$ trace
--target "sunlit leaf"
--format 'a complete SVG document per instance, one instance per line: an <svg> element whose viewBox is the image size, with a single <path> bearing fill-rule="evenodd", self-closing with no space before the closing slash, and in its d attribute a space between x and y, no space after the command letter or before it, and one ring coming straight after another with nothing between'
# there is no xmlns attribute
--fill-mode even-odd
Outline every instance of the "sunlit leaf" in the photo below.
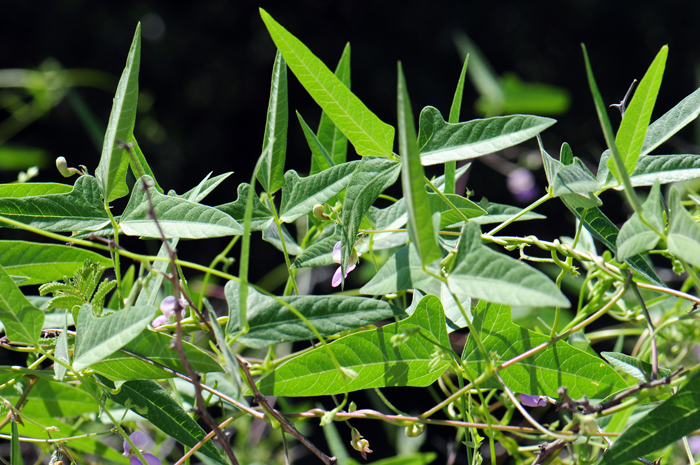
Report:
<svg viewBox="0 0 700 465"><path fill-rule="evenodd" d="M663 208L661 198L660 186L657 182L652 189L647 199L642 206L642 212L645 220L651 224L657 231L650 229L640 218L639 213L635 212L632 216L621 228L616 242L617 248L617 261L623 261L637 254L651 250L655 248L664 231Z"/></svg>
<svg viewBox="0 0 700 465"><path fill-rule="evenodd" d="M669 252L681 259L685 260L695 266L700 266L700 226L681 203L679 191L674 188L670 192L668 205L671 213L667 239L668 248Z"/></svg>
<svg viewBox="0 0 700 465"><path fill-rule="evenodd" d="M276 55L272 74L270 94L263 146L263 154L257 174L257 179L268 193L272 194L284 185L283 175L286 151L288 120L287 75L287 67L282 54L278 51Z"/></svg>
<svg viewBox="0 0 700 465"><path fill-rule="evenodd" d="M10 341L19 342L34 346L39 337L44 319L44 313L36 308L30 303L4 268L0 265L0 321L4 327L5 334Z"/></svg>

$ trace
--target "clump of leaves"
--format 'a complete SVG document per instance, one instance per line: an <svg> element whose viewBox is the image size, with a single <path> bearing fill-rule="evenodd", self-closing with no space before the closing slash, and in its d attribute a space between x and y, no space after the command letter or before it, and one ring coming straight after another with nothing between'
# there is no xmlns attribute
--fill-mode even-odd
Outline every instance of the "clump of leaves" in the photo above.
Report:
<svg viewBox="0 0 700 465"><path fill-rule="evenodd" d="M90 303L97 314L101 314L104 308L106 295L116 286L117 281L106 278L100 283L101 278L106 268L89 259L85 259L83 266L75 271L73 277L69 278L64 276L63 282L52 282L42 285L39 289L41 297L51 293L53 297L47 306L47 312L56 309L64 309L71 310L86 303Z"/></svg>

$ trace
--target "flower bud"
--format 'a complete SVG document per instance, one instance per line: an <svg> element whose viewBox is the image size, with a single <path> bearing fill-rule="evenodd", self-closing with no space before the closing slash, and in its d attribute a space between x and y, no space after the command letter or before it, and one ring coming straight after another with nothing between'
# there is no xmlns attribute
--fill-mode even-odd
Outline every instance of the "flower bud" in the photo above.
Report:
<svg viewBox="0 0 700 465"><path fill-rule="evenodd" d="M411 438L420 436L424 431L425 429L425 425L423 424L415 423L413 424L405 427L405 433L407 437L411 437Z"/></svg>
<svg viewBox="0 0 700 465"><path fill-rule="evenodd" d="M316 204L313 208L313 216L318 220L322 220L324 219L323 214L324 210L324 206L320 204Z"/></svg>

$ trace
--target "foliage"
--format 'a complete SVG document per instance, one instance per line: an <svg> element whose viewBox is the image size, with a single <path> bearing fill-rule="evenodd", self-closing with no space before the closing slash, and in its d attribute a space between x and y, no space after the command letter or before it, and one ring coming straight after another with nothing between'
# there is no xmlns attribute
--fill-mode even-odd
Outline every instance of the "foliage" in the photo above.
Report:
<svg viewBox="0 0 700 465"><path fill-rule="evenodd" d="M700 290L700 198L689 184L664 190L662 186L699 177L700 154L650 154L700 114L697 90L655 122L650 122L669 50L662 47L630 101L619 104L624 119L615 135L584 48L589 83L607 146L595 176L564 142L558 160L547 152L539 135L556 120L527 114L494 115L518 106L518 92L544 96L548 89L492 77L480 55L474 61L487 118L459 122L467 60L463 68L447 122L436 107L423 108L415 125L405 73L397 66L397 129L381 120L350 89L350 46L345 48L335 73L262 9L262 19L276 47L262 151L249 183L238 184L236 200L214 207L201 203L230 173L207 177L185 194L164 193L134 136L141 50L138 26L116 92L96 175L58 163L62 175L78 174L75 184L17 183L0 186L0 224L36 241L37 236L69 245L0 239L0 317L3 349L29 354L24 365L0 367L0 395L3 400L2 431L11 442L9 463L22 464L21 441L37 442L41 453L81 463L124 459L102 439L120 437L132 463L159 460L134 445L135 425L156 436L163 460L195 456L203 463L282 462L281 434L292 437L324 463L356 463L345 443L364 457L385 447L357 429L361 418L381 421L410 438L425 436L426 425L448 425L469 464L503 460L497 453L510 455L515 463L616 463L636 459L648 464L682 438L690 461L693 453L685 437L697 429L700 409L695 354L700 346L696 307ZM472 161L536 138L547 181L546 194L523 209L457 193L456 181L470 166L457 169L455 162ZM297 114L312 156L309 176L285 168L289 122L287 68L323 110L316 134ZM248 281L252 233L279 249L287 279L280 295ZM500 231L516 222L545 219L533 210L550 201L577 222L571 236L547 241L531 234L501 235ZM176 247L181 239L197 240L230 237L230 243L209 266L180 260ZM313 268L338 263L345 291L323 296L305 284ZM389 401L392 387L412 387L435 401L421 415L402 411ZM622 189L633 212L620 229L606 215L610 190ZM272 424L275 447L252 449L245 442L253 419ZM395 465L431 463L437 454L397 447L402 454L375 462ZM292 422L319 417L329 446L313 444ZM137 254L119 242L125 235L160 241L158 255ZM207 283L214 277L225 280L223 313L216 313ZM358 391L376 392L380 405L358 405L348 397ZM663 282L661 268L673 268L681 277L680 291ZM527 412L547 402L557 405L542 423ZM303 397L332 396L332 409L313 408ZM238 274L229 273L231 249L241 239ZM615 350L597 354L594 342L615 338ZM429 179L425 167L444 164L445 176ZM549 310L554 318L524 321L522 314L543 315ZM163 451L166 436L181 444L172 452ZM653 186L643 203L635 187ZM239 432L232 445L226 434L232 423ZM361 158L348 161L348 141ZM386 195L400 184L402 199ZM118 215L114 200L128 196ZM359 270L345 280L361 254ZM528 254L529 249L543 250L545 258ZM392 203L380 209L375 203L380 198ZM115 279L101 278L109 267ZM279 396L275 407L267 396ZM475 50L465 37L462 46Z"/></svg>

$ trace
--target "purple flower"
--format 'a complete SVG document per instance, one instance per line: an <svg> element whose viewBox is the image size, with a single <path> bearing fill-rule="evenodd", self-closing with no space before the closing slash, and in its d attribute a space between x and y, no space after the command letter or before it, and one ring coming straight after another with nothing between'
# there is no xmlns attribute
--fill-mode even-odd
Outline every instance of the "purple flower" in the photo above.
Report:
<svg viewBox="0 0 700 465"><path fill-rule="evenodd" d="M534 176L531 171L523 167L519 167L512 171L507 178L507 186L509 190L520 202L527 202L533 199L537 194L537 185L536 187Z"/></svg>
<svg viewBox="0 0 700 465"><path fill-rule="evenodd" d="M178 301L175 296L168 296L161 301L160 309L163 315L156 317L152 323L152 327L156 328L168 322L169 322L171 316L175 314L176 309L176 305ZM186 314L185 308L187 305L187 301L184 299L179 299L179 304L182 309L181 316L184 318Z"/></svg>
<svg viewBox="0 0 700 465"><path fill-rule="evenodd" d="M518 394L518 398L523 405L529 407L543 407L547 405L547 400L546 396L538 396L534 395Z"/></svg>
<svg viewBox="0 0 700 465"><path fill-rule="evenodd" d="M149 444L149 438L141 431L136 431L129 436L129 437L134 444L141 452L142 456L147 462L147 464L143 464L136 454L136 452L131 449L131 445L125 439L123 443L124 449L123 455L129 457L131 465L161 465L161 460L153 454L143 452L142 448Z"/></svg>
<svg viewBox="0 0 700 465"><path fill-rule="evenodd" d="M357 264L359 260L358 256L354 248L351 254L350 261L345 271L345 279L351 271L355 269ZM335 245L333 251L333 261L338 264L341 264L341 241L338 241ZM332 286L337 287L341 284L342 278L341 280L342 266L335 271L332 281Z"/></svg>

